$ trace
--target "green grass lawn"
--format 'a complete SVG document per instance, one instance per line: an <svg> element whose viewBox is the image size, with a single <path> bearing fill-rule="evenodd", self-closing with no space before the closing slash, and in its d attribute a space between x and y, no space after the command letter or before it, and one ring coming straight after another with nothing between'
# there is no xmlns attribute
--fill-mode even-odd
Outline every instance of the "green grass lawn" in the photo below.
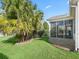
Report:
<svg viewBox="0 0 79 59"><path fill-rule="evenodd" d="M61 49L56 48L52 45L47 42L47 38L42 38L39 40L40 39L35 39L30 43L21 45L17 45L13 44L16 42L11 41L7 40L9 41L6 40L10 38L8 37L3 37L1 38L0 39L0 59L79 59L79 53L75 52L71 52L65 51ZM15 37L14 39L16 39Z"/></svg>

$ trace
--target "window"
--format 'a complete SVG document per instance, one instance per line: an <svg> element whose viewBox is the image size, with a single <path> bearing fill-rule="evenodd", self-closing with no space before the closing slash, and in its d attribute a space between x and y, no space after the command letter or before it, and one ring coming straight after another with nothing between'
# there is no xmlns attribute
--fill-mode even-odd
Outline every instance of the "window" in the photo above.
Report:
<svg viewBox="0 0 79 59"><path fill-rule="evenodd" d="M57 22L57 37L59 37L63 38L65 29L65 25L63 21L59 21L61 22Z"/></svg>
<svg viewBox="0 0 79 59"><path fill-rule="evenodd" d="M51 37L56 37L56 22L52 22L51 25Z"/></svg>
<svg viewBox="0 0 79 59"><path fill-rule="evenodd" d="M51 24L51 37L66 38L73 38L73 20L67 20L65 21L52 22ZM56 24L57 24L57 25L56 26Z"/></svg>
<svg viewBox="0 0 79 59"><path fill-rule="evenodd" d="M67 20L65 23L66 30L65 33L65 37L68 38L73 38L73 21L71 20Z"/></svg>

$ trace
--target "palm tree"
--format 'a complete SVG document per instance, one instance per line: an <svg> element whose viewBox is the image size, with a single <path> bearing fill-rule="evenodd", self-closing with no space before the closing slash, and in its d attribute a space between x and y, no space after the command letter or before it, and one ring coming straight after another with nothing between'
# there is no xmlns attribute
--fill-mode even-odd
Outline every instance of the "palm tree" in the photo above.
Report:
<svg viewBox="0 0 79 59"><path fill-rule="evenodd" d="M21 36L22 36L21 39L23 41L30 38L28 37L32 35L29 34L32 34L33 30L36 30L37 31L38 24L40 24L40 22L43 16L43 13L42 12L37 10L36 7L36 5L33 5L31 1L32 0L3 0L3 8L4 6L3 10L4 9L6 13L6 17L10 12L11 14L11 11L14 11L16 15L17 19L17 26L16 24L17 33L18 31ZM33 23L34 23L34 24L33 25Z"/></svg>
<svg viewBox="0 0 79 59"><path fill-rule="evenodd" d="M41 22L42 19L43 21L43 12L39 11L41 10L36 10L34 13L34 18L32 23L34 28L34 34L32 35L37 35L38 30L40 30L42 25Z"/></svg>

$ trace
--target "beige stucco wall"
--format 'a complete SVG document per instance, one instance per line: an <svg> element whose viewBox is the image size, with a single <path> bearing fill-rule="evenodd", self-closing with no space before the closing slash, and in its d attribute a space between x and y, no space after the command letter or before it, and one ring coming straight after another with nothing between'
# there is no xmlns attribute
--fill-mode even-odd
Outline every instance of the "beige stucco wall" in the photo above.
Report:
<svg viewBox="0 0 79 59"><path fill-rule="evenodd" d="M70 5L69 3L70 9L69 7L70 16L75 18L75 14L76 8L75 9L76 4L76 0L70 0Z"/></svg>
<svg viewBox="0 0 79 59"><path fill-rule="evenodd" d="M75 7L70 7L70 16L75 18Z"/></svg>

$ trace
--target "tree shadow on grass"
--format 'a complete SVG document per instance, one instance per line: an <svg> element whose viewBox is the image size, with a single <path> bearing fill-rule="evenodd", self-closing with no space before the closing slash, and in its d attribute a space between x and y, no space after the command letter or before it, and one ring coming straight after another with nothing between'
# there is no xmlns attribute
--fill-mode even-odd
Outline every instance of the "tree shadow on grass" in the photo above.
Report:
<svg viewBox="0 0 79 59"><path fill-rule="evenodd" d="M18 38L15 36L13 36L9 38L8 39L3 41L3 43L7 43L14 44L16 43Z"/></svg>
<svg viewBox="0 0 79 59"><path fill-rule="evenodd" d="M49 37L42 37L38 40L42 40L49 43L48 38Z"/></svg>
<svg viewBox="0 0 79 59"><path fill-rule="evenodd" d="M9 58L5 55L1 53L0 54L0 59L7 59Z"/></svg>

